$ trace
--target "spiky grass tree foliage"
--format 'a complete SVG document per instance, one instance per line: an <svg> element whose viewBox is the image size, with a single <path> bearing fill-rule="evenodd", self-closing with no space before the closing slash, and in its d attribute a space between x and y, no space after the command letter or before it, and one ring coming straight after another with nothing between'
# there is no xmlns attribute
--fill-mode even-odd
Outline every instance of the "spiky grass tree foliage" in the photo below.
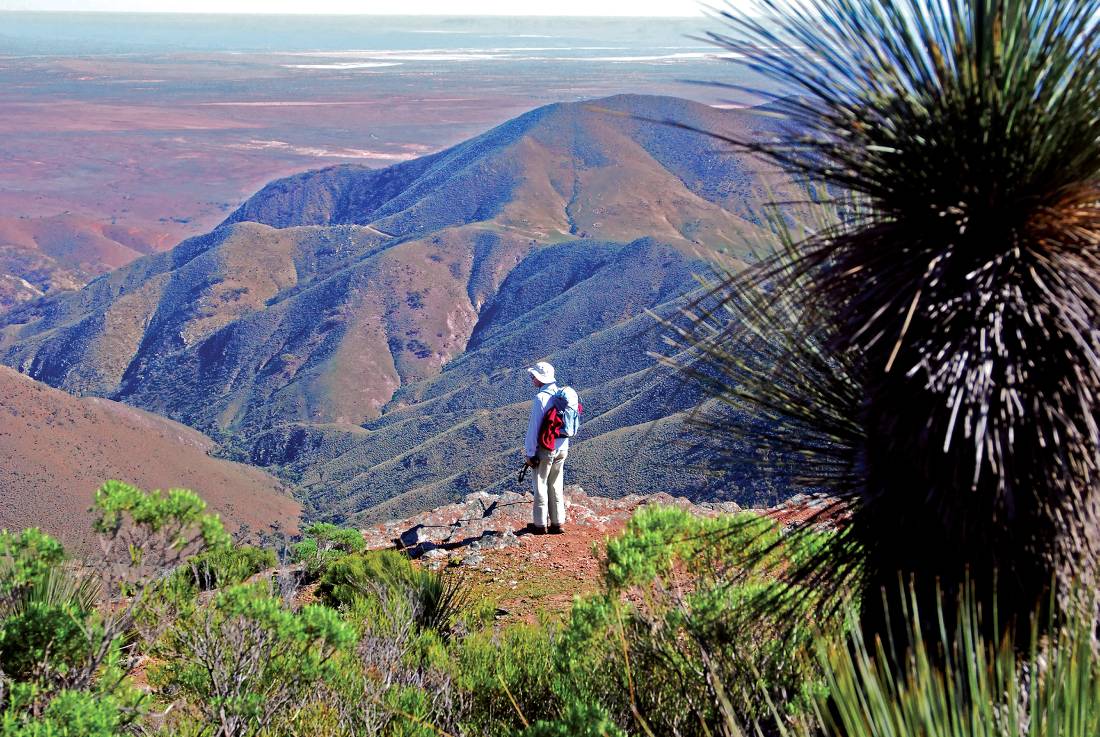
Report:
<svg viewBox="0 0 1100 737"><path fill-rule="evenodd" d="M857 626L850 629L848 641L819 642L819 659L830 696L828 703L820 703L815 719L792 730L779 725L782 737L876 737L884 735L920 737L1093 737L1100 733L1100 655L1094 647L1092 619L1074 615L1056 622L1035 621L1030 647L1020 650L1011 639L992 641L985 637L987 612L965 589L961 600L930 614L915 611L921 604L902 592L899 597L909 608L891 612L906 635L907 650L899 652L880 640L868 641ZM924 625L928 618L943 622L949 611L956 624L930 629Z"/></svg>
<svg viewBox="0 0 1100 737"><path fill-rule="evenodd" d="M796 93L775 103L796 123L797 135L776 143L738 142L797 172L859 197L867 204L862 214L803 241L794 268L765 273L771 290L799 303L805 336L820 336L824 366L849 365L862 395L857 407L834 406L832 414L852 411L861 440L834 450L843 456L826 483L856 501L849 539L859 545L868 603L879 600L879 590L896 590L899 571L930 594L939 578L948 592L958 588L968 566L977 580L992 582L996 570L1002 617L1030 612L1054 579L1061 588L1076 576L1095 589L1100 539L1098 406L1100 385L1100 50L1097 35L1100 0L755 0L756 15L721 12L732 31L711 39L744 57L744 63ZM816 375L788 377L794 405L814 402ZM798 346L772 358L773 363L805 361ZM758 442L784 447L792 438L764 436Z"/></svg>
<svg viewBox="0 0 1100 737"><path fill-rule="evenodd" d="M671 354L654 356L702 386L711 399L692 412L685 421L695 443L683 459L694 468L744 469L768 480L777 492L821 492L826 498L793 534L817 540L817 525L845 519L863 488L856 458L866 439L859 417L863 396L861 367L854 354L829 352L835 330L828 316L816 314L805 296L813 290L816 269L804 269L803 244L829 238L863 213L858 201L847 198L831 199L817 187L809 186L804 207L792 202L764 207L759 213L763 226L745 239L746 249L758 255L755 265L747 269L718 265L676 320L663 321ZM845 525L827 544L802 546L788 535L779 545L754 545L745 551L744 565L769 571L795 585L770 587L753 607L773 614L784 609L796 626L807 609L804 595L809 594L817 606L839 614L859 585L864 559L855 526ZM788 551L801 547L808 552L792 558ZM740 537L749 539L752 530L744 530Z"/></svg>
<svg viewBox="0 0 1100 737"><path fill-rule="evenodd" d="M831 326L828 321L812 320L802 298L813 282L800 268L800 244L810 237L835 230L850 203L822 202L812 186L805 193L821 204L810 211L767 206L758 213L762 227L744 240L747 251L757 254L757 265L744 271L739 264L715 265L713 274L700 276L700 288L676 319L662 321L674 354L653 356L702 385L711 399L692 412L685 421L699 447L686 457L701 468L752 468L758 473L773 477L782 490L827 488L836 495L850 494L852 448L862 441L862 429L853 415L861 399L861 389L847 355L831 355L826 349Z"/></svg>

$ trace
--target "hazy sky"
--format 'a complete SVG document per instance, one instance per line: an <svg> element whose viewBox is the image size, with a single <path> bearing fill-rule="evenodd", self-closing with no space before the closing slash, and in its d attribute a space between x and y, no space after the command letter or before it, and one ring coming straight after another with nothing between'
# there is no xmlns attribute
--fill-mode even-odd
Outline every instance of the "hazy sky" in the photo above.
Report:
<svg viewBox="0 0 1100 737"><path fill-rule="evenodd" d="M604 15L627 16L687 16L700 14L703 4L698 0L309 0L305 3L300 0L0 0L0 10L70 10L202 12L325 13L414 14L451 15L464 14L521 15ZM724 5L724 0L713 0L707 4L714 6Z"/></svg>

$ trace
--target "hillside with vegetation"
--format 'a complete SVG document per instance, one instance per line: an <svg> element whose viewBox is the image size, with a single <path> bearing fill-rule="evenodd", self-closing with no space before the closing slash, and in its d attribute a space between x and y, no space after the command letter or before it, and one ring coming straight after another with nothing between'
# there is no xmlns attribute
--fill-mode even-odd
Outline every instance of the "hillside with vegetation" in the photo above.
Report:
<svg viewBox="0 0 1100 737"><path fill-rule="evenodd" d="M76 551L86 551L92 541L89 489L93 489L105 479L114 478L151 488L185 487L199 490L234 534L243 526L255 533L268 530L273 525L288 533L297 529L301 508L284 483L260 469L210 456L217 444L197 431L148 412L100 398L78 398L35 381L6 367L0 367L0 484L5 499L0 508L0 529L18 530L32 526L40 527Z"/></svg>
<svg viewBox="0 0 1100 737"><path fill-rule="evenodd" d="M94 278L143 256L168 249L172 245L163 234L132 227L122 226L72 214L63 214L49 217L0 217L0 312L48 294L81 288Z"/></svg>

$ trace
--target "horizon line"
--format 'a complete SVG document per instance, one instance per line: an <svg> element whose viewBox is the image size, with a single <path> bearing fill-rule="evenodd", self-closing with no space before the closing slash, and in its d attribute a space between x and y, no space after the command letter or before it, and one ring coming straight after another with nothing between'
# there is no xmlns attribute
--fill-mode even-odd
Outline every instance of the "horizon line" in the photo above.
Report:
<svg viewBox="0 0 1100 737"><path fill-rule="evenodd" d="M273 17L288 16L335 17L387 17L398 18L405 17L428 18L477 18L481 17L504 18L575 18L598 19L658 19L665 20L706 18L706 14L701 12L693 15L629 15L603 14L581 15L571 14L483 13L415 13L327 12L275 12L228 10L208 10L199 12L184 10L130 10L84 9L77 10L52 8L46 9L0 8L0 13L107 15L183 15L197 16L212 15L268 16Z"/></svg>

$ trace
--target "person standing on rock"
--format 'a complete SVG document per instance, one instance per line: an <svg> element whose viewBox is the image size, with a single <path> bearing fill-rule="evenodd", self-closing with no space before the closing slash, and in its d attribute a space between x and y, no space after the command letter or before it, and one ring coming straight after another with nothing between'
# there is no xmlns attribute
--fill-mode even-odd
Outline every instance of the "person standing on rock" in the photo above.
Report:
<svg viewBox="0 0 1100 737"><path fill-rule="evenodd" d="M535 470L533 481L533 520L527 529L534 534L562 534L565 520L564 485L564 465L569 449L569 436L552 438L553 450L540 444L540 431L544 431L544 420L554 405L555 397L559 394L554 368L549 362L539 362L527 369L537 390L532 405L525 441L525 453L527 465Z"/></svg>

